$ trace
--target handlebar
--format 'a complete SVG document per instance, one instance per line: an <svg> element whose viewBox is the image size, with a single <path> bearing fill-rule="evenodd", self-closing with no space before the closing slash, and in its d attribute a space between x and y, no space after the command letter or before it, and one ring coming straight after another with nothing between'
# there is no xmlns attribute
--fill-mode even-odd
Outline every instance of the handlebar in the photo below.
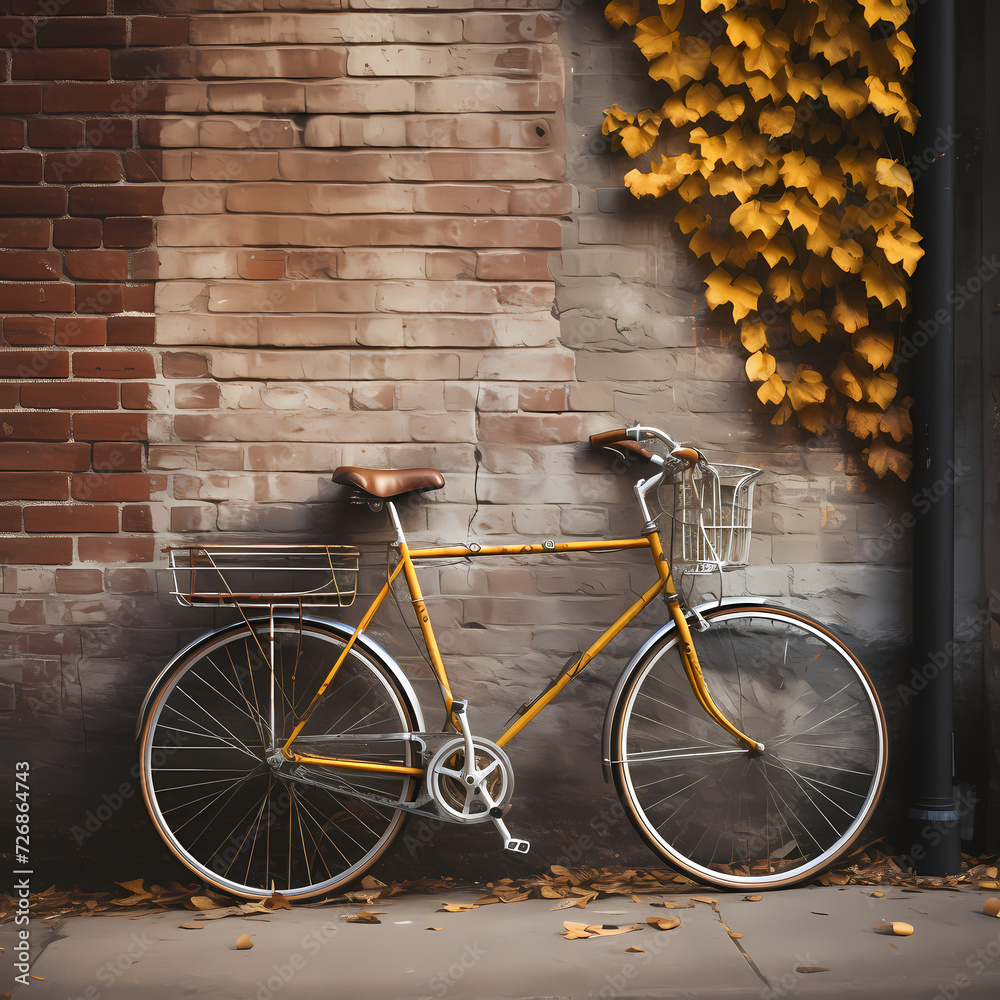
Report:
<svg viewBox="0 0 1000 1000"><path fill-rule="evenodd" d="M650 453L637 442L643 439L657 439L667 446L671 458L692 467L702 459L700 453L695 449L681 446L660 429L651 427L638 425L633 427L616 429L591 435L590 440L592 447L599 449L613 449L617 446L640 455L647 460L662 465L663 459Z"/></svg>

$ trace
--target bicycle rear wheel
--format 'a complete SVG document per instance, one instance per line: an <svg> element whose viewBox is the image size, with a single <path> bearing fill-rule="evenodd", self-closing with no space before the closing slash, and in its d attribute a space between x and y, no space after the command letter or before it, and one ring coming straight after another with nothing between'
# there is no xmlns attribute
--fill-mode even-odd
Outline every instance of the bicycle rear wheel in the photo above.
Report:
<svg viewBox="0 0 1000 1000"><path fill-rule="evenodd" d="M693 637L709 692L724 714L742 731L765 746L763 753L745 750L706 714L690 688L678 654L676 632L670 632L643 654L620 685L611 712L611 765L617 790L631 821L652 849L694 879L728 889L773 888L802 882L826 869L850 848L876 807L887 769L887 744L884 717L875 692L863 668L844 645L819 624L792 612L757 605L718 609L705 616L711 626Z"/></svg>
<svg viewBox="0 0 1000 1000"><path fill-rule="evenodd" d="M326 893L361 874L380 856L398 832L407 814L388 805L365 801L343 792L347 787L405 802L413 796L415 776L350 771L317 765L308 768L317 785L289 779L267 760L287 737L346 644L344 636L315 624L283 619L274 624L274 735L271 731L271 672L263 653L270 655L269 622L244 623L211 635L182 659L155 697L141 738L142 789L153 821L172 852L198 876L222 891L255 898L277 891L293 899ZM416 728L410 701L387 669L360 644L353 647L295 745L299 751L411 767L411 747L404 735ZM373 741L371 737L400 734L400 739ZM333 777L341 790L321 786Z"/></svg>

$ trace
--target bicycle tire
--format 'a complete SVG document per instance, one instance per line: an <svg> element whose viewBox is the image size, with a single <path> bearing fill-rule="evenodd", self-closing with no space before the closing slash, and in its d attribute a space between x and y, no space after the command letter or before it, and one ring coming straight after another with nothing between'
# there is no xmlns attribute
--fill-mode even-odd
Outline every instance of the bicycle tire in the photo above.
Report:
<svg viewBox="0 0 1000 1000"><path fill-rule="evenodd" d="M278 738L270 741L270 671L263 651L270 649L269 621L241 624L213 633L185 654L153 698L141 738L142 789L152 820L171 851L195 874L220 891L254 899L277 891L292 899L324 894L359 876L379 858L402 827L406 812L280 776L267 761L269 747L280 746L346 644L345 637L332 629L296 620L275 620L275 715ZM372 745L370 735L412 732L416 727L408 695L373 653L356 643L294 746L302 752L330 753L330 737L338 737L335 753L356 759L412 766L410 742L404 739ZM401 801L411 800L418 780L414 776L376 774L312 766L317 781L332 772L342 782Z"/></svg>
<svg viewBox="0 0 1000 1000"><path fill-rule="evenodd" d="M676 630L666 634L642 654L621 680L610 709L610 765L618 794L633 825L652 850L693 879L725 889L768 889L803 883L828 868L852 846L875 810L887 770L887 739L883 711L867 673L847 647L821 625L804 616L762 604L714 609L705 616L710 628L693 634L709 693L734 724L765 747L763 753L747 751L709 717L695 697L680 663Z"/></svg>

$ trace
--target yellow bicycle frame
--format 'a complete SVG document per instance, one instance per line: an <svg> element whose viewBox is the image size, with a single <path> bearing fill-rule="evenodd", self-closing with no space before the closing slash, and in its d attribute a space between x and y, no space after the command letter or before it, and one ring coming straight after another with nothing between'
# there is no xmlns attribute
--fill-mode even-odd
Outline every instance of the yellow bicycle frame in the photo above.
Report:
<svg viewBox="0 0 1000 1000"><path fill-rule="evenodd" d="M525 727L645 608L661 593L666 592L668 609L677 630L677 645L684 669L695 695L707 714L747 749L761 749L758 743L735 727L714 703L704 680L689 626L674 588L668 560L663 550L658 531L653 529L636 538L607 541L568 542L501 546L455 546L409 549L405 541L398 541L399 560L281 749L286 759L292 762L326 765L344 769L399 774L422 775L425 769L297 753L292 750L292 745L338 672L358 637L368 626L399 574L403 573L430 660L431 667L438 682L448 719L454 725L452 713L454 698L416 573L414 561L437 558L501 556L573 552L596 552L649 548L658 573L657 581L635 602L572 664L564 668L545 690L518 710L518 717L495 742L503 747Z"/></svg>

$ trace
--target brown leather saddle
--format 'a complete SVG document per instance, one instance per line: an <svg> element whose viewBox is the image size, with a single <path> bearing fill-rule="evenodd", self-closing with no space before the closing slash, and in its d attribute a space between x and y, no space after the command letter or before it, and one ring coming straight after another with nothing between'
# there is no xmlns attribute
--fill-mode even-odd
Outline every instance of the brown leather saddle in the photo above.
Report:
<svg viewBox="0 0 1000 1000"><path fill-rule="evenodd" d="M441 472L430 468L418 468L393 470L373 469L350 466L340 466L334 472L332 478L334 483L355 488L372 496L382 499L390 499L411 492L419 493L440 489L446 484Z"/></svg>

